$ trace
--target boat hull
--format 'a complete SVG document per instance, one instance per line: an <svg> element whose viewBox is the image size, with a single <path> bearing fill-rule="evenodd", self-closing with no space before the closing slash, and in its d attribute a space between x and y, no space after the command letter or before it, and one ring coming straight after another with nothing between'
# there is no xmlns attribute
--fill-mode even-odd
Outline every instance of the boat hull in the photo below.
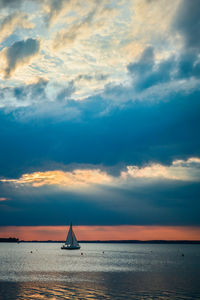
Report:
<svg viewBox="0 0 200 300"><path fill-rule="evenodd" d="M68 247L62 246L61 249L64 250L79 250L80 249L80 245L79 247Z"/></svg>

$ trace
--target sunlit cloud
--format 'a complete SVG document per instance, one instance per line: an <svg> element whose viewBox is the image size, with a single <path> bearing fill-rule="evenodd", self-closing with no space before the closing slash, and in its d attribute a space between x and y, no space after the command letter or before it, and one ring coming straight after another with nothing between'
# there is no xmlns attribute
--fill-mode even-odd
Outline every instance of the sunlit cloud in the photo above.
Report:
<svg viewBox="0 0 200 300"><path fill-rule="evenodd" d="M178 166L185 165L189 165L193 163L200 164L200 158L194 157L190 157L192 158L188 158L186 161L182 160L177 160L173 161L173 165L180 165Z"/></svg>
<svg viewBox="0 0 200 300"><path fill-rule="evenodd" d="M98 169L84 169L86 170L77 169L72 172L54 171L40 172L36 172L22 175L22 178L16 179L0 180L3 182L8 182L16 184L30 184L35 187L39 187L45 185L58 185L64 187L72 188L78 186L87 187L88 185L101 184L107 184L111 181L111 177L107 174Z"/></svg>
<svg viewBox="0 0 200 300"><path fill-rule="evenodd" d="M89 7L85 12L85 7L83 8L83 12L80 16L81 11L78 15L76 21L69 25L65 28L60 30L56 35L53 41L53 49L56 49L65 47L69 47L76 39L80 37L82 41L87 38L91 35L99 34L103 35L105 34L102 29L108 21L108 16L113 18L116 14L116 10L105 5L105 1L101 1L100 3L90 3ZM101 29L101 31L98 30Z"/></svg>
<svg viewBox="0 0 200 300"><path fill-rule="evenodd" d="M155 42L160 49L162 43L168 42L167 50L173 50L168 47L173 45L169 43L175 41L175 35L173 40L170 34L171 29L170 27L181 1L177 0L172 2L165 0L153 1L141 0L137 0L132 3L132 14L133 36L140 39L140 41L146 44L152 43L155 44Z"/></svg>
<svg viewBox="0 0 200 300"><path fill-rule="evenodd" d="M85 1L84 4L79 1L60 1L43 1L39 4L34 6L31 1L30 12L27 5L21 7L21 14L27 17L27 23L30 18L30 24L21 24L25 27L33 27L29 34L25 31L20 31L20 37L17 35L12 38L1 53L1 62L4 58L4 66L1 66L4 79L10 79L4 85L10 88L14 86L18 86L31 80L35 77L45 77L53 83L56 82L59 74L59 81L64 87L67 81L75 80L82 74L89 77L91 73L95 74L102 73L107 74L107 78L106 82L119 82L126 78L126 73L127 55L123 55L123 46L120 45L126 37L124 30L127 31L129 27L129 23L126 19L126 13L129 9L129 1L115 1L111 3L107 3L107 1ZM40 40L41 56L34 55L34 64L29 67L33 55L14 59L16 63L12 67L7 55L8 49L13 49L12 43L17 43L28 38ZM77 88L74 94L74 99L83 99L94 94L103 89L105 83L101 80L97 80L89 84L77 84ZM11 28L9 32L9 36L21 25L17 23L18 19L14 16L18 14L15 10L16 5L13 5L13 20L10 20L10 15L5 13L5 20ZM35 9L31 15L31 8ZM19 72L22 65L22 72Z"/></svg>
<svg viewBox="0 0 200 300"><path fill-rule="evenodd" d="M56 24L61 23L66 23L66 22L70 17L69 13L73 11L81 15L82 11L84 10L84 6L82 5L81 1L77 0L71 0L67 1L63 0L55 0L47 1L49 0L44 0L42 3L43 14L45 22L46 25L50 27L56 26ZM84 4L85 4L89 1L85 1Z"/></svg>
<svg viewBox="0 0 200 300"><path fill-rule="evenodd" d="M195 181L200 181L200 158L190 158L187 160L175 160L170 166L166 166L159 164L151 164L143 167L133 166L127 166L125 171L121 171L120 176L116 177L109 174L99 169L76 169L70 172L65 172L60 170L41 172L36 172L27 174L23 174L19 179L1 179L0 181L6 183L10 183L18 185L25 185L29 184L35 187L39 187L45 185L57 185L63 187L69 188L80 187L89 187L93 185L114 185L112 186L122 185L127 183L131 183L130 178L134 184L134 179L142 179L165 180Z"/></svg>
<svg viewBox="0 0 200 300"><path fill-rule="evenodd" d="M10 36L17 28L29 29L33 29L34 28L34 24L33 23L29 21L28 16L27 14L19 12L16 12L7 16L1 21L0 26L0 42L1 42L6 38Z"/></svg>
<svg viewBox="0 0 200 300"><path fill-rule="evenodd" d="M198 158L190 158L186 161L182 160L176 160L171 163L173 164L169 166L165 166L160 164L153 164L145 166L140 168L136 166L129 166L127 167L127 171L123 172L122 173L122 177L125 178L129 177L134 178L138 178L167 179L173 180L190 181L200 181L200 159Z"/></svg>
<svg viewBox="0 0 200 300"><path fill-rule="evenodd" d="M5 81L4 86L8 88L19 87L37 77L45 77L53 86L59 78L59 82L64 88L67 82L75 81L76 86L72 94L73 100L85 100L89 97L95 96L98 92L109 97L106 92L108 86L116 90L119 84L123 89L122 95L113 95L113 101L116 105L129 100L164 97L168 95L171 91L184 90L186 85L194 86L194 77L184 82L172 79L174 83L157 81L158 88L154 86L149 89L147 95L143 90L138 93L134 90L136 78L128 73L127 66L138 61L146 47L153 46L155 54L154 69L172 56L177 58L180 54L184 38L175 30L172 35L172 29L181 1L177 0L172 3L166 0L152 1L138 1L116 0L111 3L104 1L74 1L54 0L50 1L44 0L34 2L30 1L29 5L23 5L23 1L19 1L21 12L17 11L17 0L2 4L5 9L0 26L1 39L8 38L9 42L0 53L1 59L0 63L1 73ZM106 80L92 80L88 85L86 81L76 82L83 73L85 78L100 72L107 75ZM26 39L37 41L30 52L25 46L15 56L16 48ZM13 106L13 109L24 105L16 98L17 105ZM8 8L12 8L12 14L8 13ZM175 62L173 72L177 72ZM4 104L5 110L10 102ZM156 75L154 71L153 75L149 74L151 78ZM26 106L32 106L31 101ZM198 73L198 66L194 71ZM132 84L128 90L126 86ZM38 53L40 47L40 55Z"/></svg>

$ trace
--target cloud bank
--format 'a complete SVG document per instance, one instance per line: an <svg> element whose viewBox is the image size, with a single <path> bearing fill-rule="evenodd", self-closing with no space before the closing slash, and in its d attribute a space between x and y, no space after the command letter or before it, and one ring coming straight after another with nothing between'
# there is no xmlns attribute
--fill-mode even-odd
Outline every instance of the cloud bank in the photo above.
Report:
<svg viewBox="0 0 200 300"><path fill-rule="evenodd" d="M40 43L38 40L34 39L26 39L28 40L15 42L14 44L4 50L4 54L6 62L6 67L4 71L4 77L9 78L14 72L19 67L29 63L33 57L39 53L40 47Z"/></svg>

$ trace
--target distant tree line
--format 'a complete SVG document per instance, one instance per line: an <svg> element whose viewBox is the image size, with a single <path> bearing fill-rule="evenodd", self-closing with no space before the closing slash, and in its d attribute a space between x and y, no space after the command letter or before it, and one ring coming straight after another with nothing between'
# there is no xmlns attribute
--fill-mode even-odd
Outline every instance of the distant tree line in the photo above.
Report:
<svg viewBox="0 0 200 300"><path fill-rule="evenodd" d="M11 243L15 242L19 242L19 239L18 238L14 238L11 237L7 238L0 238L0 242L11 242Z"/></svg>

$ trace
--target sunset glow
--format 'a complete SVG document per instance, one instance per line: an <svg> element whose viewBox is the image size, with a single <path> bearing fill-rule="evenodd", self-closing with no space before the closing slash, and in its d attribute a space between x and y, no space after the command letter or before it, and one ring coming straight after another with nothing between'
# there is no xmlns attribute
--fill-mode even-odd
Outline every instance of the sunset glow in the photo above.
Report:
<svg viewBox="0 0 200 300"><path fill-rule="evenodd" d="M94 240L200 240L200 227L168 226L74 226L74 230L78 239L81 240L87 240L91 241ZM7 227L2 227L1 230L0 237L16 237L22 240L45 240L54 240L65 241L68 228L67 226L18 226L20 227L12 226Z"/></svg>

